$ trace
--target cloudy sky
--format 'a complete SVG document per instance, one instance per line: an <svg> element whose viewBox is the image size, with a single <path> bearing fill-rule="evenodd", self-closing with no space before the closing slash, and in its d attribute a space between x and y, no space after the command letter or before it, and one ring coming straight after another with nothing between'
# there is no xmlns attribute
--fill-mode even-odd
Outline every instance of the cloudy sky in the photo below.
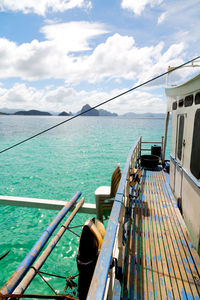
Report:
<svg viewBox="0 0 200 300"><path fill-rule="evenodd" d="M35 109L58 112L63 111L77 112L86 102L93 106L167 70L168 66L175 66L200 55L200 22L199 18L200 6L199 0L79 0L0 0L0 111L4 108L27 109ZM137 113L148 112L165 112L165 99L164 94L165 78L127 95L103 107L113 112L123 113L132 111ZM170 76L170 82L180 82L195 70L187 68Z"/></svg>

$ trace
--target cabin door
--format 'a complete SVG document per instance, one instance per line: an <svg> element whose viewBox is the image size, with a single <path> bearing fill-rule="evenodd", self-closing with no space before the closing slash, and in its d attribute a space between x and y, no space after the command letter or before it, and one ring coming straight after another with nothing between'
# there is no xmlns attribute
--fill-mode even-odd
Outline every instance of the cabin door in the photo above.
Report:
<svg viewBox="0 0 200 300"><path fill-rule="evenodd" d="M187 115L185 114L179 114L181 115L177 115L177 125L176 144L176 157L175 155L176 160L178 163L176 164L175 175L174 180L175 178L174 187L175 187L174 191L177 198L182 197L182 183L183 173L182 168L184 164L184 157L185 143L186 125L186 121Z"/></svg>

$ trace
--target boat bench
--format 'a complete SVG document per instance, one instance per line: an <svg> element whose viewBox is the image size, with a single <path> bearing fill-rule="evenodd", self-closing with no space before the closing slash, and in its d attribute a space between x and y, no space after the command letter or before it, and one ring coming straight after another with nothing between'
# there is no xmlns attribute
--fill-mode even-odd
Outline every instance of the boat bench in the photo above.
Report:
<svg viewBox="0 0 200 300"><path fill-rule="evenodd" d="M116 194L121 177L121 170L119 165L117 165L112 175L111 180L111 185L109 186L101 186L96 189L95 194L95 198L97 214L97 218L101 221L103 221L103 216L107 214L109 215L113 205L113 200Z"/></svg>
<svg viewBox="0 0 200 300"><path fill-rule="evenodd" d="M123 279L121 284L116 278L114 285L113 299L200 299L200 259L197 252L191 243L188 232L167 181L163 171L144 170L141 179L139 196L133 199L129 221L126 225L127 231L127 237L126 246L124 254ZM134 186L130 191L134 193Z"/></svg>

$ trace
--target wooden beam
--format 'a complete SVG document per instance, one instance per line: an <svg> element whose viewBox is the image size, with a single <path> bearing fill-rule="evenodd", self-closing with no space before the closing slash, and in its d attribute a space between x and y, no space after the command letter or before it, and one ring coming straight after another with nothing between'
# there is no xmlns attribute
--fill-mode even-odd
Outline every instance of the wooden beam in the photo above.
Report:
<svg viewBox="0 0 200 300"><path fill-rule="evenodd" d="M66 203L66 201L54 200L45 199L33 198L20 197L10 196L6 196L0 195L0 205L7 205L24 207L35 208L45 209L56 210L60 210ZM85 204L80 208L79 212L82 213L92 214L96 214L96 204L87 203L83 203Z"/></svg>

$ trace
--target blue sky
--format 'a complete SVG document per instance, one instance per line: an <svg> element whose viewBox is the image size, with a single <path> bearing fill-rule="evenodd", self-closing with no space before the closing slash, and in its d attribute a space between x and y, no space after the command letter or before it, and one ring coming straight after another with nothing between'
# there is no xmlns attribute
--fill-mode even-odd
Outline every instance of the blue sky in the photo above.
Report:
<svg viewBox="0 0 200 300"><path fill-rule="evenodd" d="M58 112L63 111L77 112L86 102L92 106L166 71L168 66L175 66L200 55L200 23L199 19L200 5L200 0L108 0L95 1L91 0L0 0L0 108L29 109L35 109ZM165 100L164 93L165 79L164 79L129 94L101 108L103 108L120 114L132 111L137 113L150 112L165 112ZM197 70L186 68L170 76L170 81L174 83L182 81Z"/></svg>

